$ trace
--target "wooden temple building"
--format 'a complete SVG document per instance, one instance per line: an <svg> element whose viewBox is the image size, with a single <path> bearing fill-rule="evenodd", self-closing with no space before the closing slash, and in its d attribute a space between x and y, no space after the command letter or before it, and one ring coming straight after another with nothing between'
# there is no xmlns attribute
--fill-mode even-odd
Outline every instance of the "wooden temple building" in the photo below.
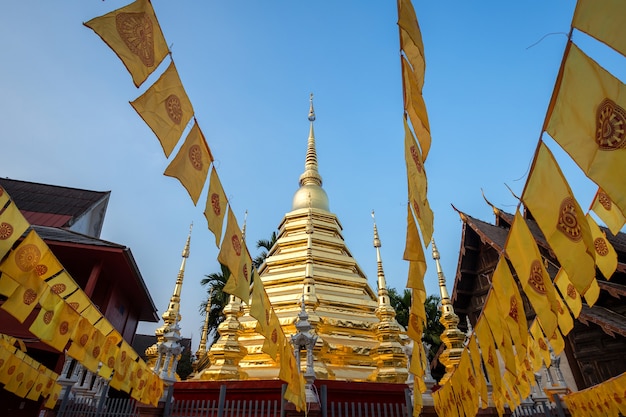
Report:
<svg viewBox="0 0 626 417"><path fill-rule="evenodd" d="M156 308L129 247L100 239L100 235L110 195L110 191L102 192L36 183L0 177L0 187L8 193L31 226L49 247L65 269L103 315L128 343L132 343L139 321L157 322ZM37 306L23 324L0 308L0 332L24 341L29 356L61 376L69 363L66 356L41 341L29 332L29 326L40 312ZM0 388L0 415L11 416L38 416L43 402L26 400ZM96 391L100 388L95 375L83 369L80 382L75 388L81 388L83 392ZM0 306L6 301L6 296L0 296ZM73 371L78 375L79 367L74 367Z"/></svg>
<svg viewBox="0 0 626 417"><path fill-rule="evenodd" d="M618 267L610 280L605 279L598 270L595 274L601 291L597 302L591 307L584 303L580 315L574 322L574 327L565 338L565 350L561 355L560 362L568 387L573 390L584 389L626 372L625 354L626 348L626 234L620 232L613 236L608 229L602 228L618 255ZM460 327L466 331L468 321L473 327L481 312L488 292L491 286L491 278L500 254L503 250L509 230L513 221L513 215L494 208L495 224L488 223L461 212L463 226L459 259L452 297L455 310L460 317ZM559 269L558 260L547 244L546 240L530 213L526 212L526 221L535 238L550 275L553 281ZM528 319L532 320L534 313L526 297L523 294L524 306Z"/></svg>

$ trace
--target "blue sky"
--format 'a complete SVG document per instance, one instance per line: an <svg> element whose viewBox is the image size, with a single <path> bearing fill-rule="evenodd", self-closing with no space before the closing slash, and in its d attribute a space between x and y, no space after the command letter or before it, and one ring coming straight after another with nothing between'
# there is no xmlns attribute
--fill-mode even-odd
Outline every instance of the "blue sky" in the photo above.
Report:
<svg viewBox="0 0 626 417"><path fill-rule="evenodd" d="M247 240L254 255L254 242L269 237L290 207L304 164L308 126L308 94L315 93L315 127L319 166L332 211L339 217L348 247L375 289L376 263L370 212L374 208L382 245L381 249L388 285L400 289L406 284L407 263L402 260L406 226L406 181L403 152L402 103L396 1L307 1L152 1L200 126L216 159L217 170L240 224L247 209ZM130 247L161 315L172 293L190 223L195 224L182 296L183 334L197 346L201 321L197 308L206 293L198 284L204 275L218 271L217 249L202 214L206 189L196 207L178 181L162 175L168 163L156 138L128 103L141 94L167 66L168 58L139 90L113 52L82 22L128 4L124 1L77 0L56 2L22 1L5 5L0 16L0 44L3 55L0 67L2 168L0 175L11 178L101 191L112 190L102 238ZM575 4L573 0L535 0L523 2L482 1L414 2L423 37L427 64L424 92L434 142L426 164L430 203L435 215L435 236L450 290L456 273L462 223L450 205L488 222L494 219L481 194L481 188L493 203L512 213L518 203L504 185L521 195L560 64ZM595 186L549 141L584 210L595 194ZM428 251L427 292L437 292L435 268ZM151 333L155 326L140 325L140 331Z"/></svg>

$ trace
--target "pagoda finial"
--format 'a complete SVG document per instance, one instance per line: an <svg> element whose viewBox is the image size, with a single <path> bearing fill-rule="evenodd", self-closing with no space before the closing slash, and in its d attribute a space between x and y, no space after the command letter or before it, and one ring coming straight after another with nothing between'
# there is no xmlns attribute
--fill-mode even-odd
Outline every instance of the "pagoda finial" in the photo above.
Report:
<svg viewBox="0 0 626 417"><path fill-rule="evenodd" d="M322 179L318 171L317 157L315 143L315 138L313 124L316 119L313 104L313 95L311 92L310 97L310 107L308 119L311 123L306 156L305 161L305 171L300 177L300 186L311 184L322 186Z"/></svg>
<svg viewBox="0 0 626 417"><path fill-rule="evenodd" d="M391 306L388 293L386 286L386 281L383 269L382 258L380 253L381 243L378 233L375 217L375 213L372 209L371 215L373 220L374 236L373 245L376 249L377 261L377 274L379 310L384 309L386 314L394 310L391 308L385 308ZM392 316L395 317L395 311Z"/></svg>
<svg viewBox="0 0 626 417"><path fill-rule="evenodd" d="M441 302L441 314L440 321L445 328L440 338L445 345L445 349L439 356L439 361L446 367L446 372L439 382L440 386L448 380L458 365L464 346L466 335L458 329L459 319L455 312L447 290L445 277L440 262L440 256L433 237L432 240L432 256L436 263L437 272L440 290Z"/></svg>

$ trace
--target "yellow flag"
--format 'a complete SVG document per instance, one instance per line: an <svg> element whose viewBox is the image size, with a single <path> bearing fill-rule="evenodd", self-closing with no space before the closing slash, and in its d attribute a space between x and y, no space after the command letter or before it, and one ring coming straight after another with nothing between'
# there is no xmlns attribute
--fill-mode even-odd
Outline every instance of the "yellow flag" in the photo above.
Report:
<svg viewBox="0 0 626 417"><path fill-rule="evenodd" d="M22 381L18 388L16 389L15 393L19 398L24 398L34 386L36 381L39 374L38 369L39 363L35 361L31 358L29 362L27 367L24 369L24 373Z"/></svg>
<svg viewBox="0 0 626 417"><path fill-rule="evenodd" d="M34 230L31 230L26 237L7 257L0 265L0 271L7 274L19 283L24 284L28 276L35 276L40 279L44 280L58 273L63 269L60 263L49 249L47 245L37 234Z"/></svg>
<svg viewBox="0 0 626 417"><path fill-rule="evenodd" d="M461 358L453 376L455 376L461 391L466 401L463 402L463 406L466 416L474 416L477 414L479 407L479 394L475 375L472 367L469 350L466 347L461 354Z"/></svg>
<svg viewBox="0 0 626 417"><path fill-rule="evenodd" d="M504 257L500 258L492 276L493 293L499 305L499 310L503 318L509 329L512 338L516 347L517 354L525 353L527 344L527 332L528 326L520 292Z"/></svg>
<svg viewBox="0 0 626 417"><path fill-rule="evenodd" d="M476 336L473 332L469 339L467 347L470 356L476 384L477 391L480 397L481 408L486 409L488 406L488 395L487 384L483 370L480 350L479 349L476 340Z"/></svg>
<svg viewBox="0 0 626 417"><path fill-rule="evenodd" d="M434 216L427 199L422 199L416 192L414 187L409 184L409 188L408 193L409 201L420 228L426 247L429 245L433 234L434 220Z"/></svg>
<svg viewBox="0 0 626 417"><path fill-rule="evenodd" d="M29 226L30 226L15 204L11 201L7 207L3 210L3 206L7 203L2 201L3 198L8 198L8 194L3 191L3 194L0 194L0 258L1 260L12 247L17 240L25 233Z"/></svg>
<svg viewBox="0 0 626 417"><path fill-rule="evenodd" d="M584 295L595 276L595 265L593 257L593 242L590 229L583 213L551 152L544 143L540 141L528 180L522 195L522 200L537 222L548 243L555 253L562 267L567 273L570 280L579 292Z"/></svg>
<svg viewBox="0 0 626 417"><path fill-rule="evenodd" d="M9 200L10 200L10 196L2 186L0 186L0 213L1 211Z"/></svg>
<svg viewBox="0 0 626 417"><path fill-rule="evenodd" d="M246 246L245 241L242 240L243 246L240 262L236 270L231 271L231 274L227 282L223 288L224 292L235 295L243 301L244 303L249 304L250 300L250 279L254 268L252 263L252 259Z"/></svg>
<svg viewBox="0 0 626 417"><path fill-rule="evenodd" d="M82 315L83 312L92 305L91 301L84 291L82 289L78 289L78 290L66 297L65 300L68 305L78 313Z"/></svg>
<svg viewBox="0 0 626 417"><path fill-rule="evenodd" d="M14 293L16 289L20 287L20 284L6 274L0 273L0 294L8 298Z"/></svg>
<svg viewBox="0 0 626 417"><path fill-rule="evenodd" d="M563 269L560 269L555 278L554 283L559 290L561 294L563 299L569 308L572 312L574 319L578 317L581 311L582 307L582 301L578 292L575 288L571 283L566 273Z"/></svg>
<svg viewBox="0 0 626 417"><path fill-rule="evenodd" d="M47 283L50 287L52 292L58 295L63 298L69 295L79 288L77 284L67 271L63 270L58 274L47 280Z"/></svg>
<svg viewBox="0 0 626 417"><path fill-rule="evenodd" d="M209 166L213 161L213 157L206 141L196 121L177 154L165 170L164 175L174 177L178 179L188 192L195 206L198 200L204 186L208 173Z"/></svg>
<svg viewBox="0 0 626 417"><path fill-rule="evenodd" d="M534 320L530 327L530 335L535 342L538 349L539 356L543 361L546 367L549 367L551 362L550 354L547 342L543 331L538 320Z"/></svg>
<svg viewBox="0 0 626 417"><path fill-rule="evenodd" d="M405 159L408 181L409 185L413 190L416 196L421 198L422 200L426 199L427 193L427 179L422 154L412 132L411 132L405 119L403 119L405 132L405 139L404 143Z"/></svg>
<svg viewBox="0 0 626 417"><path fill-rule="evenodd" d="M622 18L626 12L624 2L620 0L605 0L601 2L590 0L578 0L572 22L572 26L606 44L626 56L626 29Z"/></svg>
<svg viewBox="0 0 626 417"><path fill-rule="evenodd" d="M553 334L553 336L548 339L548 342L552 348L555 355L559 355L563 351L565 347L565 343L562 336L558 328Z"/></svg>
<svg viewBox="0 0 626 417"><path fill-rule="evenodd" d="M223 241L218 254L218 261L223 265L227 266L231 274L224 288L225 292L235 295L239 297L244 296L243 301L248 302L248 297L244 295L249 289L249 279L246 283L243 273L244 266L247 265L246 257L249 257L245 243L242 238L242 232L238 225L237 221L231 208L229 207L227 218L227 225ZM250 269L247 274L250 274Z"/></svg>
<svg viewBox="0 0 626 417"><path fill-rule="evenodd" d="M54 348L58 351L62 352L67 344L72 333L72 330L77 323L80 317L78 313L69 306L63 299L52 293L48 293L37 318L33 322L28 330L39 338L44 342Z"/></svg>
<svg viewBox="0 0 626 417"><path fill-rule="evenodd" d="M100 361L100 357L105 340L105 337L100 330L94 328L92 332L89 340L86 346L84 359L81 363L86 368L90 371L94 373L97 371Z"/></svg>
<svg viewBox="0 0 626 417"><path fill-rule="evenodd" d="M23 323L33 310L39 301L47 287L44 281L43 281L33 274L34 275L26 275L23 280L20 286L19 284L13 293L0 307L14 317L21 323Z"/></svg>
<svg viewBox="0 0 626 417"><path fill-rule="evenodd" d="M565 304L565 301L561 297L557 291L556 295L557 297L557 301L559 305L558 318L558 326L560 330L563 335L567 335L573 329L574 323L570 311Z"/></svg>
<svg viewBox="0 0 626 417"><path fill-rule="evenodd" d="M418 230L409 204L407 206L407 227L405 248L402 259L410 261L409 275L407 281L407 288L424 289L424 278L427 267L425 256Z"/></svg>
<svg viewBox="0 0 626 417"><path fill-rule="evenodd" d="M277 357L279 349L282 346L284 338L284 334L282 329L278 318L272 309L270 316L269 324L267 328L267 333L263 334L265 338L265 340L262 347L262 351L267 354L275 360L277 360ZM257 323L257 331L259 331L259 326Z"/></svg>
<svg viewBox="0 0 626 417"><path fill-rule="evenodd" d="M623 126L626 121L626 86L582 52L577 46L570 42L564 65L557 81L557 88L548 113L546 130L563 148L589 177L601 187L622 212L626 212L626 137Z"/></svg>
<svg viewBox="0 0 626 417"><path fill-rule="evenodd" d="M420 30L414 8L410 0L400 0L398 3L398 25L400 29L400 47L405 53L417 77L417 83L420 93L424 83L425 63L424 47Z"/></svg>
<svg viewBox="0 0 626 417"><path fill-rule="evenodd" d="M607 226L613 235L617 235L626 222L626 218L619 208L615 206L608 195L599 187L598 190L591 205L590 209L595 212L598 216Z"/></svg>
<svg viewBox="0 0 626 417"><path fill-rule="evenodd" d="M204 215L207 220L209 230L214 233L217 248L219 248L222 234L223 223L227 208L227 199L220 180L214 166L213 166L211 171L207 198Z"/></svg>
<svg viewBox="0 0 626 417"><path fill-rule="evenodd" d="M607 385L605 388L605 392L609 395L612 400L614 405L619 411L622 415L626 415L626 373L623 373L619 376L613 378L609 380Z"/></svg>
<svg viewBox="0 0 626 417"><path fill-rule="evenodd" d="M70 336L72 342L67 351L68 355L82 363L85 359L87 350L94 328L87 318L81 317L73 329L71 337Z"/></svg>
<svg viewBox="0 0 626 417"><path fill-rule="evenodd" d="M47 374L45 372L46 368L42 365L40 365L36 373L36 377L32 388L26 396L27 399L35 401L38 401L48 378Z"/></svg>
<svg viewBox="0 0 626 417"><path fill-rule="evenodd" d="M59 384L55 382L44 404L44 407L50 409L54 409L59 398L62 388L63 387Z"/></svg>
<svg viewBox="0 0 626 417"><path fill-rule="evenodd" d="M268 334L269 324L270 324L271 304L261 280L255 272L252 288L252 292L250 308L250 315L257 320L257 331L264 335Z"/></svg>
<svg viewBox="0 0 626 417"><path fill-rule="evenodd" d="M586 218L588 222L593 240L593 246L595 253L595 261L598 268L607 280L610 280L617 267L618 260L617 259L617 254L611 243L607 240L605 235L592 217L587 213Z"/></svg>
<svg viewBox="0 0 626 417"><path fill-rule="evenodd" d="M166 156L168 158L181 137L184 130L194 113L192 105L183 86L173 60L168 67L154 84L143 94L134 101L130 103L140 116L152 130L159 140Z"/></svg>
<svg viewBox="0 0 626 417"><path fill-rule="evenodd" d="M14 378L16 372L22 361L23 353L20 351L15 349L7 350L8 354L4 360L4 365L0 369L0 383L5 385L9 383L12 378Z"/></svg>
<svg viewBox="0 0 626 417"><path fill-rule="evenodd" d="M135 86L139 87L158 66L169 52L166 42L162 33L152 6L149 0L137 0L129 5L88 21L84 25L92 29L115 53L120 58L132 77Z"/></svg>
<svg viewBox="0 0 626 417"><path fill-rule="evenodd" d="M500 353L504 361L505 369L512 374L516 373L515 353L512 346L511 334L507 325L502 318L494 291L490 291L484 306L483 308L482 317L487 320L488 324L496 343L496 347Z"/></svg>
<svg viewBox="0 0 626 417"><path fill-rule="evenodd" d="M432 140L430 130L428 115L424 98L421 93L421 89L417 84L416 75L411 69L405 58L401 57L403 84L403 96L405 117L402 117L406 126L407 122L406 117L408 116L420 146L422 153L422 160L425 161L430 149Z"/></svg>
<svg viewBox="0 0 626 417"><path fill-rule="evenodd" d="M548 334L552 334L557 327L557 321L558 305L556 301L555 289L543 264L536 242L520 212L517 209L505 246L505 250L516 272L523 289L541 322L543 327Z"/></svg>
<svg viewBox="0 0 626 417"><path fill-rule="evenodd" d="M116 357L116 361L114 367L116 374L121 375L125 378L130 375L129 370L131 364L138 356L132 347L124 340L122 340L118 354Z"/></svg>
<svg viewBox="0 0 626 417"><path fill-rule="evenodd" d="M10 379L6 385L5 383L4 389L8 391L17 395L17 393L21 385L26 382L26 380L32 369L29 364L25 362L25 358L22 356L13 375Z"/></svg>
<svg viewBox="0 0 626 417"><path fill-rule="evenodd" d="M493 392L499 392L502 385L501 373L496 348L488 322L481 316L476 323L474 330L477 337L480 348L481 355L490 381L493 387Z"/></svg>

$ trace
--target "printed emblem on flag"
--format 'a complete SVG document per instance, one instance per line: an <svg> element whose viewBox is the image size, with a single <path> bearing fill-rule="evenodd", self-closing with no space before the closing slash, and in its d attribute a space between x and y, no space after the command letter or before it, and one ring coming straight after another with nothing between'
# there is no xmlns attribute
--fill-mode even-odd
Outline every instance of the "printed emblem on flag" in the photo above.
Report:
<svg viewBox="0 0 626 417"><path fill-rule="evenodd" d="M419 173L422 173L423 170L421 161L420 161L418 153L415 144L410 147L411 156L414 162Z"/></svg>
<svg viewBox="0 0 626 417"><path fill-rule="evenodd" d="M508 314L509 314L510 318L511 316L517 323L519 315L518 310L517 300L515 296L511 296L510 301L510 309Z"/></svg>
<svg viewBox="0 0 626 417"><path fill-rule="evenodd" d="M202 153L201 149L199 145L195 144L190 147L188 153L189 159L194 169L198 170L198 171L202 170L203 164L202 157Z"/></svg>
<svg viewBox="0 0 626 417"><path fill-rule="evenodd" d="M171 94L166 98L165 102L166 112L170 119L176 124L180 124L182 119L183 113L181 102L177 95Z"/></svg>
<svg viewBox="0 0 626 417"><path fill-rule="evenodd" d="M241 243L238 236L237 235L233 235L231 238L231 243L234 250L237 256L240 256L242 247L241 248Z"/></svg>
<svg viewBox="0 0 626 417"><path fill-rule="evenodd" d="M46 325L50 324L54 315L54 312L52 311L46 311L46 312L43 317L43 320Z"/></svg>
<svg viewBox="0 0 626 417"><path fill-rule="evenodd" d="M575 208L575 201L570 197L566 197L562 202L559 212L559 216L557 225L557 229L563 233L571 240L575 242L580 241L582 238L581 227L577 220Z"/></svg>
<svg viewBox="0 0 626 417"><path fill-rule="evenodd" d="M572 283L568 284L566 292L569 297L573 299L576 299L577 295L577 293Z"/></svg>
<svg viewBox="0 0 626 417"><path fill-rule="evenodd" d="M41 382L37 384L36 387L36 391L41 391L43 387L43 385Z"/></svg>
<svg viewBox="0 0 626 417"><path fill-rule="evenodd" d="M594 247L597 253L601 256L605 256L609 254L609 250L606 242L604 238L600 237L599 237L594 240Z"/></svg>
<svg viewBox="0 0 626 417"><path fill-rule="evenodd" d="M212 193L211 196L211 204L213 211L216 216L219 216L221 213L220 201L220 197L218 193Z"/></svg>
<svg viewBox="0 0 626 417"><path fill-rule="evenodd" d="M35 272L38 276L42 276L46 274L48 270L48 268L46 265L40 264L35 266Z"/></svg>
<svg viewBox="0 0 626 417"><path fill-rule="evenodd" d="M11 237L14 231L14 229L12 225L8 223L5 222L1 222L3 223L0 223L0 240L6 240ZM1 197L1 192L0 195Z"/></svg>
<svg viewBox="0 0 626 417"><path fill-rule="evenodd" d="M101 350L99 346L95 346L92 351L92 355L94 358L98 358L100 355Z"/></svg>
<svg viewBox="0 0 626 417"><path fill-rule="evenodd" d="M612 205L612 201L604 191L600 191L598 194L598 200L599 202L603 207L606 211L611 211Z"/></svg>
<svg viewBox="0 0 626 417"><path fill-rule="evenodd" d="M540 348L540 349L544 350L548 350L547 346L543 338L541 338L537 341Z"/></svg>
<svg viewBox="0 0 626 417"><path fill-rule="evenodd" d="M69 329L69 324L67 321L64 321L60 324L59 329L59 333L62 335L68 334L67 333Z"/></svg>
<svg viewBox="0 0 626 417"><path fill-rule="evenodd" d="M37 266L38 263L41 258L41 253L36 245L31 244L27 244L17 250L15 257L17 266L23 271L26 272L30 271Z"/></svg>
<svg viewBox="0 0 626 417"><path fill-rule="evenodd" d="M413 200L413 206L415 213L415 215L419 218L421 218L421 214L419 206L416 200L414 198Z"/></svg>
<svg viewBox="0 0 626 417"><path fill-rule="evenodd" d="M597 111L596 128L596 134L595 141L600 149L609 151L623 148L626 144L626 111L610 99L605 99L598 107Z"/></svg>
<svg viewBox="0 0 626 417"><path fill-rule="evenodd" d="M249 276L248 271L247 264L244 264L242 270L243 275L246 281L249 282Z"/></svg>
<svg viewBox="0 0 626 417"><path fill-rule="evenodd" d="M275 344L276 343L277 343L278 338L278 334L276 329L273 329L272 333L271 334L271 342Z"/></svg>
<svg viewBox="0 0 626 417"><path fill-rule="evenodd" d="M23 295L23 303L27 305L31 304L35 301L37 297L37 293L33 290L29 288L26 290Z"/></svg>
<svg viewBox="0 0 626 417"><path fill-rule="evenodd" d="M266 325L269 325L270 319L269 321L270 317L270 313L269 310L265 310L265 313Z"/></svg>
<svg viewBox="0 0 626 417"><path fill-rule="evenodd" d="M495 366L495 362L493 349L490 345L489 347L488 352L488 363L492 368Z"/></svg>
<svg viewBox="0 0 626 417"><path fill-rule="evenodd" d="M78 311L78 310L80 306L81 305L77 302L71 302L67 304L69 305L69 306L76 311Z"/></svg>
<svg viewBox="0 0 626 417"><path fill-rule="evenodd" d="M25 373L21 372L16 376L16 380L19 382L21 382L24 376L24 374Z"/></svg>
<svg viewBox="0 0 626 417"><path fill-rule="evenodd" d="M418 317L414 315L411 315L410 318L410 324L413 329L417 332L421 331L420 330L420 327Z"/></svg>
<svg viewBox="0 0 626 417"><path fill-rule="evenodd" d="M107 365L109 368L113 368L115 364L115 358L113 356L109 356L109 358L107 360Z"/></svg>
<svg viewBox="0 0 626 417"><path fill-rule="evenodd" d="M127 357L127 353L126 351L122 351L121 356L121 361L124 362L125 362Z"/></svg>
<svg viewBox="0 0 626 417"><path fill-rule="evenodd" d="M120 37L132 53L138 56L144 65L151 68L155 64L154 47L154 39L152 22L145 12L139 12L137 13L119 13L116 17L116 28Z"/></svg>
<svg viewBox="0 0 626 417"><path fill-rule="evenodd" d="M538 293L542 295L546 294L546 288L543 282L542 267L540 261L535 259L531 265L530 275L528 279L528 284Z"/></svg>
<svg viewBox="0 0 626 417"><path fill-rule="evenodd" d="M79 342L79 344L83 347L85 347L88 342L89 338L90 337L86 334L84 334L80 337Z"/></svg>
<svg viewBox="0 0 626 417"><path fill-rule="evenodd" d="M53 381L54 380L50 379L47 381L46 388L48 389L52 387Z"/></svg>
<svg viewBox="0 0 626 417"><path fill-rule="evenodd" d="M16 368L16 365L12 365L12 367L11 365L7 371L7 374L10 375L11 375L15 372Z"/></svg>
<svg viewBox="0 0 626 417"><path fill-rule="evenodd" d="M62 283L58 283L60 284L55 284L51 287L51 291L57 295L63 293L66 289L66 285Z"/></svg>

